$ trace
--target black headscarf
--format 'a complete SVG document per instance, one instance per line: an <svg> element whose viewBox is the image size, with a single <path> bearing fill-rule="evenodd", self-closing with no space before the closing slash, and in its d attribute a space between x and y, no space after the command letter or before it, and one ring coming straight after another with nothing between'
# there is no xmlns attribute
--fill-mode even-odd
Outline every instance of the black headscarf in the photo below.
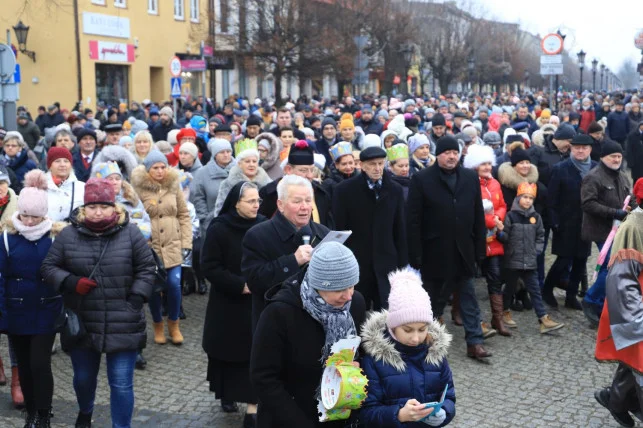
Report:
<svg viewBox="0 0 643 428"><path fill-rule="evenodd" d="M241 197L243 185L249 183L246 181L241 181L234 185L228 194L225 200L219 215L213 219L213 222L223 222L234 228L240 229L246 231L250 228L259 223L268 219L259 213L255 219L247 219L240 216L237 211L236 206Z"/></svg>

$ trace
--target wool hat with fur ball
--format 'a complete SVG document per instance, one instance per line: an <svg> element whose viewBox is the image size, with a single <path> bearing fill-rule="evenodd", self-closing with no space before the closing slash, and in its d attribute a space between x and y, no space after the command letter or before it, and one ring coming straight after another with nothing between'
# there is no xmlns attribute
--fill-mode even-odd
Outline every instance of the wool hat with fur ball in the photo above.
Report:
<svg viewBox="0 0 643 428"><path fill-rule="evenodd" d="M314 154L312 149L307 142L303 140L299 140L291 147L288 156L288 164L293 165L297 165L308 166L314 164Z"/></svg>
<svg viewBox="0 0 643 428"><path fill-rule="evenodd" d="M115 206L115 193L112 185L108 180L100 178L90 178L86 183L84 197L84 205L99 204Z"/></svg>
<svg viewBox="0 0 643 428"><path fill-rule="evenodd" d="M46 217L48 212L47 181L46 175L42 170L35 169L30 171L25 175L24 182L24 186L19 195L17 204L19 214L24 215L38 217Z"/></svg>
<svg viewBox="0 0 643 428"><path fill-rule="evenodd" d="M470 169L474 169L485 163L491 163L492 167L496 165L496 157L493 150L490 146L486 146L474 144L468 148L467 154L464 159L464 167Z"/></svg>
<svg viewBox="0 0 643 428"><path fill-rule="evenodd" d="M71 163L73 162L71 152L67 148L54 146L54 147L50 148L47 154L47 168L50 169L52 163L56 160L61 158L66 159Z"/></svg>
<svg viewBox="0 0 643 428"><path fill-rule="evenodd" d="M347 289L356 285L359 281L359 266L355 257L351 250L343 245L336 242L328 242L316 247L311 259L306 275L307 281L309 286L316 290L329 291L339 291Z"/></svg>
<svg viewBox="0 0 643 428"><path fill-rule="evenodd" d="M388 299L389 307L386 322L387 326L391 331L397 327L411 323L431 323L433 320L433 313L429 296L422 286L422 281L418 272L407 266L408 267L389 273L388 278L390 283L391 289Z"/></svg>

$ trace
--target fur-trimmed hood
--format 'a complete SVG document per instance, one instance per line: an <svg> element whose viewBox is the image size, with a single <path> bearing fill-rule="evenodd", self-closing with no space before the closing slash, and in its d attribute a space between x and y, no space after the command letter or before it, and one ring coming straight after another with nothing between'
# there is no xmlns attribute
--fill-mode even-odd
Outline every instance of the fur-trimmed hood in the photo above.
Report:
<svg viewBox="0 0 643 428"><path fill-rule="evenodd" d="M134 189L139 193L139 189L153 193L157 193L163 190L170 192L171 191L179 191L179 174L177 170L173 168L166 168L166 175L164 179L159 182L151 178L144 165L140 165L133 169L131 179L131 183Z"/></svg>
<svg viewBox="0 0 643 428"><path fill-rule="evenodd" d="M409 136L410 136L414 133L405 126L404 115L398 114L388 125L387 129L392 131L402 140L406 142Z"/></svg>
<svg viewBox="0 0 643 428"><path fill-rule="evenodd" d="M386 334L388 330L386 325L387 311L385 310L380 312L371 313L362 326L362 345L367 354L371 356L376 361L380 361L393 367L400 372L406 371L406 365L400 353L395 347L393 340ZM425 359L426 362L437 366L445 359L448 353L448 349L452 340L452 335L446 331L446 327L434 321L429 324L427 342L429 346L427 355Z"/></svg>
<svg viewBox="0 0 643 428"><path fill-rule="evenodd" d="M70 224L66 222L53 222L49 233L51 237L55 237L66 227ZM18 233L11 219L3 222L1 226L3 232L5 231L9 234L13 235Z"/></svg>
<svg viewBox="0 0 643 428"><path fill-rule="evenodd" d="M122 181L122 197L133 206L136 207L140 203L140 199L131 184L125 181Z"/></svg>
<svg viewBox="0 0 643 428"><path fill-rule="evenodd" d="M530 170L530 171L526 177L522 177L514 168L511 164L511 162L505 162L498 168L498 180L502 185L516 191L519 184L526 181L531 184L537 183L539 178L537 167L532 164Z"/></svg>
<svg viewBox="0 0 643 428"><path fill-rule="evenodd" d="M104 147L94 158L92 165L91 176L94 177L98 164L110 161L116 162L121 170L126 179L131 178L133 170L138 166L138 162L135 156L128 150L123 147L115 145L110 145Z"/></svg>
<svg viewBox="0 0 643 428"><path fill-rule="evenodd" d="M252 182L258 186L259 190L272 181L272 180L265 171L261 167L257 169L257 174L253 180L251 180L244 174L239 166L235 165L231 169L228 177L221 182L214 208L214 217L218 216L225 200L228 194L235 184L242 181L248 181Z"/></svg>
<svg viewBox="0 0 643 428"><path fill-rule="evenodd" d="M270 149L267 156L261 166L266 171L279 164L280 160L280 153L283 149L283 145L280 139L271 132L263 132L258 135L255 139L258 145L261 140L265 139L270 142Z"/></svg>

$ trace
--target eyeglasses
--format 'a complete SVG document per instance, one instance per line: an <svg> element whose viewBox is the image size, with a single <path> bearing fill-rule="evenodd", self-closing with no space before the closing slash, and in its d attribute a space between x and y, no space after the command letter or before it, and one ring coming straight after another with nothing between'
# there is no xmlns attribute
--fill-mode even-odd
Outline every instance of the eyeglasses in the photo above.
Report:
<svg viewBox="0 0 643 428"><path fill-rule="evenodd" d="M4 147L7 148L17 148L20 146L16 144L5 144Z"/></svg>
<svg viewBox="0 0 643 428"><path fill-rule="evenodd" d="M242 200L241 201L249 204L250 205L254 205L256 204L261 205L263 201L263 199L259 198L260 199Z"/></svg>

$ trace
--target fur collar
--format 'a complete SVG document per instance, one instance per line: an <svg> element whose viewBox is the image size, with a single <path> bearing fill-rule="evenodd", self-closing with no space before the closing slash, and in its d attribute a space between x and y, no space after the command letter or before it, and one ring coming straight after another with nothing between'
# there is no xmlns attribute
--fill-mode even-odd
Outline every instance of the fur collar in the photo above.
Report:
<svg viewBox="0 0 643 428"><path fill-rule="evenodd" d="M127 201L133 206L136 207L139 203L140 200L134 189L131 184L123 180L122 185L123 198Z"/></svg>
<svg viewBox="0 0 643 428"><path fill-rule="evenodd" d="M98 164L110 161L116 162L121 170L125 178L131 177L132 172L137 167L138 162L135 156L128 150L123 147L115 145L104 146L101 151L96 154L92 163L92 167L91 176L94 177Z"/></svg>
<svg viewBox="0 0 643 428"><path fill-rule="evenodd" d="M51 237L56 237L63 229L70 224L66 222L53 222L49 235ZM13 235L18 233L14 226L13 222L10 217L8 220L2 223L2 232L6 231L9 234Z"/></svg>
<svg viewBox="0 0 643 428"><path fill-rule="evenodd" d="M148 173L144 165L140 165L133 170L131 179L131 183L134 188L140 195L141 191L145 191L154 193L158 193L163 190L169 192L174 191L178 191L179 179L179 174L176 169L168 167L166 170L167 172L165 177L160 183L152 179Z"/></svg>
<svg viewBox="0 0 643 428"><path fill-rule="evenodd" d="M385 335L387 328L386 323L387 311L384 311L371 313L371 314L362 326L362 345L367 354L372 356L375 361L380 361L393 367L401 373L406 369L406 364L402 358L399 351L395 348L393 341ZM426 341L430 343L428 352L425 360L428 364L439 365L446 357L448 353L448 349L452 340L452 335L447 332L445 327L436 322L429 323L429 335Z"/></svg>
<svg viewBox="0 0 643 428"><path fill-rule="evenodd" d="M5 207L4 211L0 218L0 222L4 222L7 221L11 222L11 217L16 210L18 209L17 204L18 197L12 188L8 188L9 197L9 201Z"/></svg>
<svg viewBox="0 0 643 428"><path fill-rule="evenodd" d="M537 167L532 164L527 177L522 177L514 168L511 164L511 162L505 162L498 168L498 181L503 185L511 189L516 190L519 184L525 181L531 184L537 183L539 178Z"/></svg>
<svg viewBox="0 0 643 428"><path fill-rule="evenodd" d="M283 145L279 138L270 132L263 132L256 137L255 140L258 144L260 140L267 139L270 143L270 149L267 156L264 161L261 167L265 170L269 170L280 162L280 154L283 148Z"/></svg>
<svg viewBox="0 0 643 428"><path fill-rule="evenodd" d="M231 184L230 187L231 188L237 183L241 181L249 181L255 183L260 188L261 188L272 181L268 175L263 168L257 168L257 174L253 180L249 179L242 171L238 165L235 165L230 171L228 178L226 180Z"/></svg>

